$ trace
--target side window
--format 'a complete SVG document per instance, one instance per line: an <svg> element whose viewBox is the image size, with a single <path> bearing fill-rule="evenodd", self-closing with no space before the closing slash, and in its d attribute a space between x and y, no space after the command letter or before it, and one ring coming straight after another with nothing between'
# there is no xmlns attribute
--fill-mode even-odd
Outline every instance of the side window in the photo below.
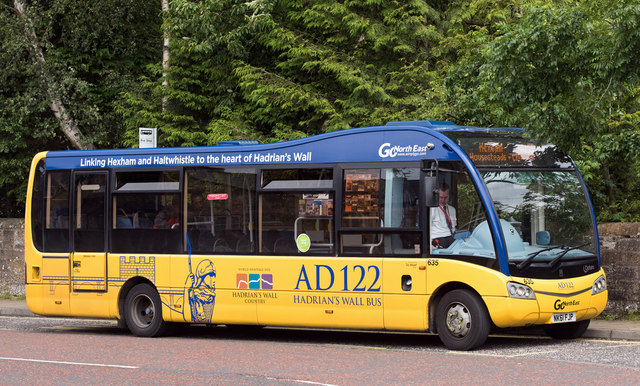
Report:
<svg viewBox="0 0 640 386"><path fill-rule="evenodd" d="M71 173L68 171L52 171L47 173L45 180L45 209L44 230L43 234L44 238L44 251L49 252L69 252L70 248L69 237L70 233L69 190Z"/></svg>
<svg viewBox="0 0 640 386"><path fill-rule="evenodd" d="M262 175L262 191L259 197L259 244L261 253L270 254L310 254L325 255L334 253L334 216L333 169L281 169L279 170L263 170Z"/></svg>
<svg viewBox="0 0 640 386"><path fill-rule="evenodd" d="M181 202L180 187L180 171L170 171L128 172L116 172L113 193L112 218L112 251L118 253L179 253L184 252L181 234L183 213Z"/></svg>
<svg viewBox="0 0 640 386"><path fill-rule="evenodd" d="M44 224L43 219L45 214L44 211L44 201L46 181L45 178L45 160L40 160L36 167L34 176L32 193L31 208L31 228L32 238L35 248L41 251L44 251L43 237L44 237Z"/></svg>
<svg viewBox="0 0 640 386"><path fill-rule="evenodd" d="M383 255L420 256L422 249L422 232L419 226L419 186L420 172L418 168L369 168L365 169L345 169L343 176L343 215L340 234L341 255Z"/></svg>
<svg viewBox="0 0 640 386"><path fill-rule="evenodd" d="M255 193L255 171L251 169L196 168L188 170L186 174L187 207L187 237L192 253L202 254L217 253L227 254L232 253L242 254L255 252L255 243L253 230Z"/></svg>
<svg viewBox="0 0 640 386"><path fill-rule="evenodd" d="M477 190L462 162L440 162L439 188L440 202L438 207L430 208L429 224L431 244L431 255L448 255L487 258L495 259L495 249L491 232L487 220L485 209L479 197Z"/></svg>

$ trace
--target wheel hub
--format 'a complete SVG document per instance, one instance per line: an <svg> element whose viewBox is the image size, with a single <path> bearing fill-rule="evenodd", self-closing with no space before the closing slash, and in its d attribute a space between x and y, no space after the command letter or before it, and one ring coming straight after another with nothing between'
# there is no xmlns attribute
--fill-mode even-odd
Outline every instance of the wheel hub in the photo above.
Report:
<svg viewBox="0 0 640 386"><path fill-rule="evenodd" d="M139 295L134 301L132 306L134 309L133 315L138 315L134 317L134 322L140 327L145 327L149 325L153 320L154 316L154 309L150 299L143 295Z"/></svg>
<svg viewBox="0 0 640 386"><path fill-rule="evenodd" d="M446 323L447 327L452 334L457 337L463 337L467 335L470 329L471 325L471 317L469 312L464 305L460 304L452 304L449 308L447 314Z"/></svg>

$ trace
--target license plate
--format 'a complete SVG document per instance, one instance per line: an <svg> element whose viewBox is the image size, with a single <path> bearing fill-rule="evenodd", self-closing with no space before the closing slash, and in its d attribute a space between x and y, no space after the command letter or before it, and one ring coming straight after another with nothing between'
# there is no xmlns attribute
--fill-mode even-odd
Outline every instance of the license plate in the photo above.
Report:
<svg viewBox="0 0 640 386"><path fill-rule="evenodd" d="M552 323L560 323L575 322L576 320L576 316L575 312L570 312L568 313L556 313L552 314Z"/></svg>

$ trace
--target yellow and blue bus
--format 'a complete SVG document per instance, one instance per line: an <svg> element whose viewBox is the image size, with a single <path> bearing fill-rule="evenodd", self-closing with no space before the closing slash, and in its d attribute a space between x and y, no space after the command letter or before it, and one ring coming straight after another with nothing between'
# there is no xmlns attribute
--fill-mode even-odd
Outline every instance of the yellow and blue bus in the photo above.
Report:
<svg viewBox="0 0 640 386"><path fill-rule="evenodd" d="M540 326L553 338L576 338L583 334L591 320L604 310L608 295L605 274L601 266L596 221L585 185L573 161L554 146L528 139L522 130L463 127L441 121L415 121L344 130L280 143L260 144L254 141L227 141L212 147L168 148L42 152L33 158L28 189L25 234L26 294L28 306L35 314L116 319L136 336L160 336L172 322L218 325L313 327L425 332L437 333L448 349L469 350L484 344L492 328Z"/></svg>

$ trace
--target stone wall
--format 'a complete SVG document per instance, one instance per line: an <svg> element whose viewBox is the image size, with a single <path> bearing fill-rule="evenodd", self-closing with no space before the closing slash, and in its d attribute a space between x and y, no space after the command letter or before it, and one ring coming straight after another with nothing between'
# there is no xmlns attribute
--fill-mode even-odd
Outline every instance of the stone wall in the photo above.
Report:
<svg viewBox="0 0 640 386"><path fill-rule="evenodd" d="M618 316L640 312L640 223L605 223L598 226L601 248L601 260L607 276L609 293L609 298L605 313L614 316Z"/></svg>
<svg viewBox="0 0 640 386"><path fill-rule="evenodd" d="M607 274L609 290L609 301L605 312L610 315L619 316L630 313L640 311L640 223L606 223L599 225L602 263ZM24 221L20 219L0 219L0 296L7 295L17 296L24 295L24 271L25 267L23 254L24 244Z"/></svg>
<svg viewBox="0 0 640 386"><path fill-rule="evenodd" d="M25 294L24 282L25 278L24 247L24 219L10 219L0 218L0 296L6 295L17 296L21 296Z"/></svg>

